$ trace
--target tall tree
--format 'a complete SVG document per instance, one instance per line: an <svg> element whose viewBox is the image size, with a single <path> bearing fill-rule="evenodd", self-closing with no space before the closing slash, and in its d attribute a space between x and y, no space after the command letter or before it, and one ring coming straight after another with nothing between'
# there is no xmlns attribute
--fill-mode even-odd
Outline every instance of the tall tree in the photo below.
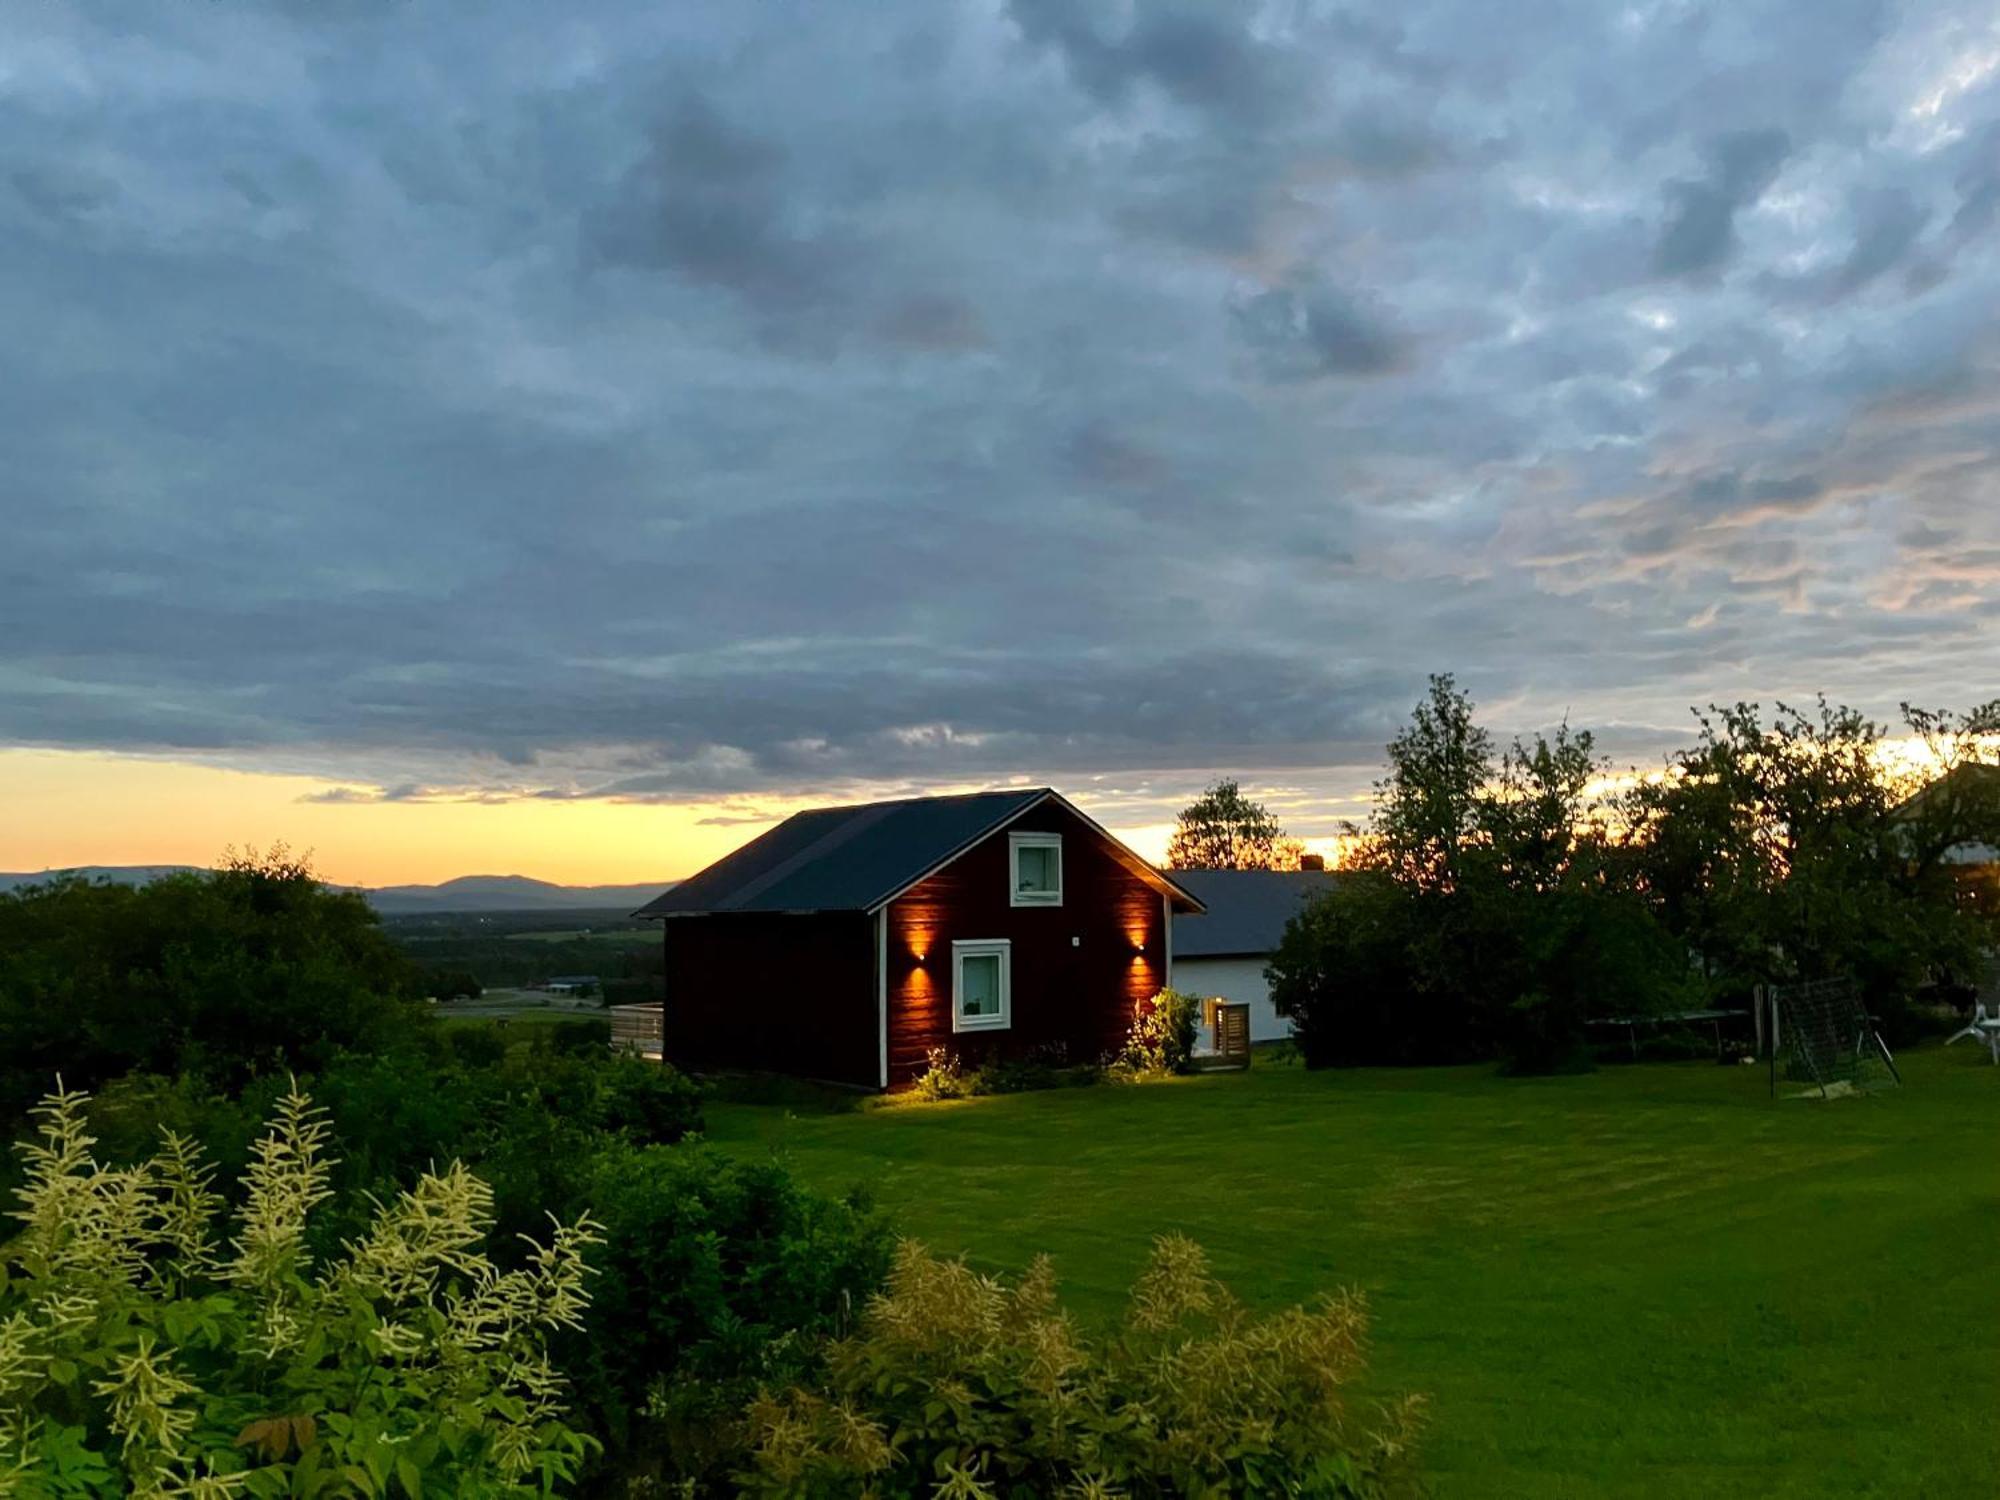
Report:
<svg viewBox="0 0 2000 1500"><path fill-rule="evenodd" d="M1414 708L1411 720L1388 746L1389 774L1376 784L1377 800L1365 855L1369 862L1386 866L1400 880L1421 888L1451 889L1460 877L1467 852L1479 838L1482 794L1493 775L1492 738L1474 719L1472 702L1449 673L1431 676L1426 697Z"/></svg>
<svg viewBox="0 0 2000 1500"><path fill-rule="evenodd" d="M1292 922L1267 972L1278 1010L1291 1017L1309 1062L1455 1061L1500 1053L1516 1069L1547 1072L1586 1062L1586 1019L1610 1007L1625 1012L1669 1008L1684 967L1648 908L1631 892L1590 792L1600 767L1591 734L1561 726L1554 736L1514 742L1496 761L1492 738L1474 719L1472 702L1450 676L1439 675L1387 751L1390 764L1356 871Z"/></svg>
<svg viewBox="0 0 2000 1500"><path fill-rule="evenodd" d="M1884 763L1884 725L1822 699L1808 712L1780 704L1768 723L1756 704L1739 704L1700 715L1701 739L1669 764L1667 776L1634 789L1626 808L1635 865L1649 901L1718 983L1739 990L1755 983L1849 975L1858 979L1895 1040L1909 992L1939 972L1966 973L1991 931L1957 900L1951 851L1992 829L1995 806L1965 745L1978 746L1987 711L1959 717L1906 710L1906 723L1921 739L1953 742L1948 775L1927 794L1910 800L1908 780Z"/></svg>
<svg viewBox="0 0 2000 1500"><path fill-rule="evenodd" d="M1236 779L1218 780L1179 814L1177 827L1169 842L1166 861L1169 869L1296 869L1300 863L1301 845L1287 836L1275 816L1261 804L1243 795Z"/></svg>

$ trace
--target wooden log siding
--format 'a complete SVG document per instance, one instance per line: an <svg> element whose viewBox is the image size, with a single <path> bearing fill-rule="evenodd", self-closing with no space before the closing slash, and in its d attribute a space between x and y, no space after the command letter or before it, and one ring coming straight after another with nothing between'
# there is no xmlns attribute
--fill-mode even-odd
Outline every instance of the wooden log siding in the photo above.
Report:
<svg viewBox="0 0 2000 1500"><path fill-rule="evenodd" d="M1122 1046L1136 1005L1161 990L1167 978L1165 913L1161 894L1110 852L1100 835L1058 805L1037 808L965 853L890 904L887 938L889 1083L892 1088L906 1085L925 1069L929 1048L944 1047L970 1068L996 1057L1026 1055L1043 1044L1060 1043L1074 1062L1091 1061ZM1010 940L1012 1025L1004 1030L955 1033L952 1028L952 942L985 939ZM1012 906L1009 832L1052 832L1062 835L1063 901L1059 907Z"/></svg>
<svg viewBox="0 0 2000 1500"><path fill-rule="evenodd" d="M664 922L665 974L664 1039L666 1058L692 1070L771 1071L874 1088L879 1085L878 1009L874 978L874 922L859 911L803 914L721 914L672 918Z"/></svg>

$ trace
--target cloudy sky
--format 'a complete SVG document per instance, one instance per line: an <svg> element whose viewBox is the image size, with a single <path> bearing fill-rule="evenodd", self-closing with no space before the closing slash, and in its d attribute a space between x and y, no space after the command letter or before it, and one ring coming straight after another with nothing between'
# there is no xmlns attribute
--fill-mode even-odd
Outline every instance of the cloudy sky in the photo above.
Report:
<svg viewBox="0 0 2000 1500"><path fill-rule="evenodd" d="M1957 705L2000 692L2000 26L1991 3L1565 4L1373 4L888 0L859 3L54 3L0 15L1 450L0 867L116 856L207 858L237 827L181 827L174 849L106 822L109 806L257 807L242 832L332 838L352 872L418 876L421 820L451 806L491 868L531 823L548 870L631 874L575 846L610 825L646 830L638 863L672 875L798 799L1024 779L1069 787L1119 827L1154 827L1211 772L1242 772L1312 834L1349 815L1428 671L1456 671L1503 734L1573 720L1640 764L1685 738L1691 703L1826 693L1886 713L1902 698Z"/></svg>

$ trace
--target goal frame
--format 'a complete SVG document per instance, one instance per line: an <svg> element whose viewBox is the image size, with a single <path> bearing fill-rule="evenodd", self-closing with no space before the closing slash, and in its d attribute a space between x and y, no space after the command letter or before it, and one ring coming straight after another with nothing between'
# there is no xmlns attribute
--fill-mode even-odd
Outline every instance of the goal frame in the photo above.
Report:
<svg viewBox="0 0 2000 1500"><path fill-rule="evenodd" d="M1792 1045L1790 1056L1807 1071L1822 1100L1833 1097L1832 1086L1839 1082L1851 1089L1865 1088L1858 1078L1863 1057L1880 1062L1887 1070L1888 1086L1901 1087L1902 1079L1893 1055L1863 1004L1857 984L1848 976L1765 987L1764 998L1769 1041L1768 1082L1770 1097L1777 1098L1778 1064L1788 1030L1795 1035L1804 1030L1797 1008L1811 1002L1823 1005L1844 1003L1849 1013L1841 1020L1845 1031L1853 1033L1852 1057L1855 1063L1853 1078L1835 1077L1815 1048Z"/></svg>

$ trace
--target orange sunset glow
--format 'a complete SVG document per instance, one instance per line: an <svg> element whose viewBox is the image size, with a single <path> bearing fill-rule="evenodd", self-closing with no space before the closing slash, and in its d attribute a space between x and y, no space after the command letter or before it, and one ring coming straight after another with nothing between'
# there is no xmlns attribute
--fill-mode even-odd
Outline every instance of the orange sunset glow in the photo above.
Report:
<svg viewBox="0 0 2000 1500"><path fill-rule="evenodd" d="M318 777L238 770L187 762L96 753L15 748L0 750L0 870L24 872L92 865L208 864L229 846L262 848L278 840L311 855L316 870L331 882L368 886L437 882L472 873L521 874L561 884L634 883L685 877L761 832L769 822L745 821L740 802L652 802L610 799L312 800L347 784ZM1113 829L1147 858L1162 859L1172 824L1155 822ZM797 799L762 799L758 805L774 821L806 804ZM1333 849L1338 839L1307 840L1307 847Z"/></svg>
<svg viewBox="0 0 2000 1500"><path fill-rule="evenodd" d="M704 805L568 801L322 803L300 800L338 785L318 778L238 771L194 764L94 754L15 749L0 752L0 868L22 872L83 865L206 864L228 845L263 847L278 839L312 855L317 872L330 881L367 886L440 881L469 873L517 873L566 884L639 882L685 876L761 830L754 826L703 826L718 809Z"/></svg>

